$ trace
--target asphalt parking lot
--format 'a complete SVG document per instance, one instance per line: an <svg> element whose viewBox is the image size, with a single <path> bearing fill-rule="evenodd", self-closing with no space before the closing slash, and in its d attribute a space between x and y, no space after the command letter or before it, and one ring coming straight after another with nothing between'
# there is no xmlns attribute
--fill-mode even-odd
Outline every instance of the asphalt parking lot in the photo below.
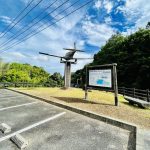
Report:
<svg viewBox="0 0 150 150"><path fill-rule="evenodd" d="M130 149L131 144L129 139L130 135L129 131L121 129L105 123L87 117L46 103L30 97L26 96L4 89L0 89L0 124L5 123L11 127L11 132L6 134L0 133L0 150L16 150L20 149L9 139L18 133L28 142L28 146L24 149L29 150L125 150Z"/></svg>

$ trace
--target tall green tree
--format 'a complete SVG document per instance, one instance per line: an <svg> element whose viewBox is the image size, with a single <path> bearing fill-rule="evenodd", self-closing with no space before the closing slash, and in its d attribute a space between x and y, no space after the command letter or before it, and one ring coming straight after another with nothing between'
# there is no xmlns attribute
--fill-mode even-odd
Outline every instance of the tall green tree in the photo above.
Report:
<svg viewBox="0 0 150 150"><path fill-rule="evenodd" d="M60 73L57 73L57 72L52 75L51 75L44 70L43 68L35 66L30 66L32 65L27 64L11 63L9 67L10 68L6 70L7 66L7 64L2 62L1 64L3 73L5 69L5 74L3 74L3 79L1 74L0 78L0 82L9 82L20 83L24 82L36 84L41 84L47 86L55 87L59 87L63 86L63 78Z"/></svg>
<svg viewBox="0 0 150 150"><path fill-rule="evenodd" d="M55 72L53 75L52 74L50 78L55 81L56 81L57 85L59 86L63 86L63 78L60 73Z"/></svg>
<svg viewBox="0 0 150 150"><path fill-rule="evenodd" d="M8 63L3 62L1 58L0 59L0 80L3 80L3 78L6 72L8 71L10 64Z"/></svg>
<svg viewBox="0 0 150 150"><path fill-rule="evenodd" d="M117 63L118 64L117 68L118 72L118 82L119 86L133 87L137 88L146 89L150 88L150 28L145 28L147 29L140 29L136 32L135 33L130 35L131 36L124 36L120 34L113 35L101 49L98 53L94 55L94 59L92 63L89 65L99 65L104 64ZM74 76L78 77L79 79L79 73L84 77L82 72L86 72L83 70L81 71L77 71Z"/></svg>
<svg viewBox="0 0 150 150"><path fill-rule="evenodd" d="M146 29L150 29L150 22L148 22L146 26Z"/></svg>

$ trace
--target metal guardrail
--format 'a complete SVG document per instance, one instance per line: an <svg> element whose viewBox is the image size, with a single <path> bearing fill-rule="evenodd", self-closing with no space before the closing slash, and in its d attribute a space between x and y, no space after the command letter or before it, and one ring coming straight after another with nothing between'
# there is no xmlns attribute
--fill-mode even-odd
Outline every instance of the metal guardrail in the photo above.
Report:
<svg viewBox="0 0 150 150"><path fill-rule="evenodd" d="M150 102L150 90L149 89L145 90L137 89L133 88L119 87L118 90L119 93L124 95L136 98L138 98L144 101Z"/></svg>

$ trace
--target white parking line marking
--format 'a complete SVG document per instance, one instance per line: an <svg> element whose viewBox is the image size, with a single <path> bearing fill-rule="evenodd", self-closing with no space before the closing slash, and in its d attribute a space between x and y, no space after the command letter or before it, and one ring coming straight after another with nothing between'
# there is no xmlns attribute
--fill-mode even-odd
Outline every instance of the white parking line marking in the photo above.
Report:
<svg viewBox="0 0 150 150"><path fill-rule="evenodd" d="M5 98L18 97L25 97L25 95L3 95L1 96L0 97L1 98Z"/></svg>
<svg viewBox="0 0 150 150"><path fill-rule="evenodd" d="M31 125L27 127L13 133L8 135L1 138L0 137L0 142L1 142L10 138L16 135L17 134L19 134L29 130L33 128L43 124L50 121L55 119L65 114L67 112L63 112L61 113L60 113L54 116L41 121Z"/></svg>
<svg viewBox="0 0 150 150"><path fill-rule="evenodd" d="M12 97L0 97L1 98L3 99L1 100L6 99L11 99L24 97L26 96L10 96ZM0 102L1 102L1 101L0 100Z"/></svg>
<svg viewBox="0 0 150 150"><path fill-rule="evenodd" d="M12 97L12 95L1 95L0 98L7 98Z"/></svg>
<svg viewBox="0 0 150 150"><path fill-rule="evenodd" d="M31 105L36 103L40 103L38 102L32 102L30 103L26 103L18 105L8 107L2 108L0 110L1 111L14 108L25 106Z"/></svg>
<svg viewBox="0 0 150 150"><path fill-rule="evenodd" d="M19 99L10 99L12 100L8 99L2 99L4 100L0 100L0 106L1 104L1 103L6 102L10 102L18 100ZM20 102L20 99L19 100ZM26 101L27 101L27 100L26 99Z"/></svg>

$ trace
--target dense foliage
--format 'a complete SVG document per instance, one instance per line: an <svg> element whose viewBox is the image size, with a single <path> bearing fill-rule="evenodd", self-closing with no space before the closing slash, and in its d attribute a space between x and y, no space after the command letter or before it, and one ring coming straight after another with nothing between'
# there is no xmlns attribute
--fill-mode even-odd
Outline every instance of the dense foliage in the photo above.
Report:
<svg viewBox="0 0 150 150"><path fill-rule="evenodd" d="M150 32L149 23L146 28L147 29L139 29L136 33L129 35L131 36L126 36L126 37L120 34L113 35L101 49L98 53L94 55L94 59L92 63L88 65L99 65L104 64L117 63L118 64L117 68L118 72L118 82L119 86L133 87L137 88L146 89L150 88ZM76 71L73 75L73 79L72 82L76 84L78 78L79 80L80 78L85 79L85 66L84 69ZM84 84L84 80L82 80L82 84Z"/></svg>
<svg viewBox="0 0 150 150"><path fill-rule="evenodd" d="M49 86L53 87L58 86L62 86L63 84L63 79L60 73L55 73L52 75L51 75L44 70L43 68L35 66L32 66L28 64L25 64L13 63L9 65L9 68L5 69L5 72L4 71L4 68L6 68L7 64L6 63L2 63L2 60L0 64L5 64L4 67L1 67L0 80L0 82L9 82L18 83L22 82L26 83L41 84L45 86ZM5 73L1 73L3 72Z"/></svg>
<svg viewBox="0 0 150 150"><path fill-rule="evenodd" d="M4 76L4 75L9 68L9 63L5 63L1 60L3 59L0 59L0 76Z"/></svg>

